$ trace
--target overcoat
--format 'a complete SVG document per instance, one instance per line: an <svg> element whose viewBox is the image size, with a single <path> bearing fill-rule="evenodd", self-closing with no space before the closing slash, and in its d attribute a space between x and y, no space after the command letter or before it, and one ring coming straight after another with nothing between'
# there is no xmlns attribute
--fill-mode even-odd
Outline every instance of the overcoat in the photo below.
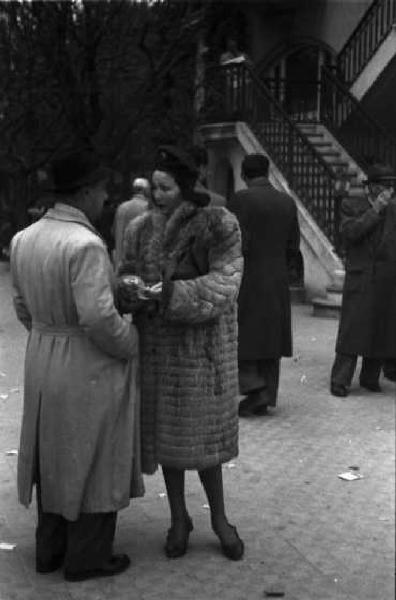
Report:
<svg viewBox="0 0 396 600"><path fill-rule="evenodd" d="M39 468L43 511L62 515L69 520L76 520L81 512L112 512L129 504L130 493L141 496L142 490L137 464L132 462L139 439L135 437L136 382L129 378L132 370L136 377L136 359L138 348L138 335L134 326L121 317L113 302L114 277L105 245L83 213L77 209L63 204L58 204L39 221L17 234L12 241L11 270L15 294L14 302L18 317L29 330L25 363L24 407L18 464L18 488L20 501L26 506L30 503L39 460ZM131 481L135 475L138 485L131 491Z"/></svg>
<svg viewBox="0 0 396 600"><path fill-rule="evenodd" d="M226 462L238 454L238 413L237 321L236 304L243 266L239 226L236 219L225 208L198 207L184 200L168 220L155 208L131 222L126 231L124 253L125 259L120 272L140 275L148 285L163 280L164 297L159 308L141 310L135 317L140 337L142 415L142 466L145 473L153 473L159 464L169 467L200 470Z"/></svg>
<svg viewBox="0 0 396 600"><path fill-rule="evenodd" d="M292 349L290 298L288 275L288 260L293 258L299 249L300 234L295 202L288 194L277 191L270 183L267 178L261 177L252 180L249 188L238 192L231 198L228 207L237 217L241 227L243 244L244 271L238 303L239 341L239 360L252 360L278 358L291 355Z"/></svg>
<svg viewBox="0 0 396 600"><path fill-rule="evenodd" d="M345 278L341 314L336 349L338 353L364 356L370 358L389 358L396 357L396 198L392 198L382 214L378 214L372 207L366 196L346 198L342 204L341 232L345 240L346 252Z"/></svg>

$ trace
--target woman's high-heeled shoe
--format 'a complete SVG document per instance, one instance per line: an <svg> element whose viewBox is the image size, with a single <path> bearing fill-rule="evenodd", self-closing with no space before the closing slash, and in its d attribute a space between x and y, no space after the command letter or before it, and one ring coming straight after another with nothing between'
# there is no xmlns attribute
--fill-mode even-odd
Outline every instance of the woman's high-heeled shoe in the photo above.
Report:
<svg viewBox="0 0 396 600"><path fill-rule="evenodd" d="M189 535L193 529L193 523L190 517L187 517L185 521L182 533L178 527L176 531L174 524L168 531L165 547L165 553L168 558L177 558L182 556L186 553L189 539Z"/></svg>
<svg viewBox="0 0 396 600"><path fill-rule="evenodd" d="M242 559L244 552L244 544L238 534L236 527L228 523L228 528L232 529L233 535L234 540L231 542L222 538L218 530L213 525L213 530L218 537L220 541L222 551L225 556L231 560L237 561Z"/></svg>

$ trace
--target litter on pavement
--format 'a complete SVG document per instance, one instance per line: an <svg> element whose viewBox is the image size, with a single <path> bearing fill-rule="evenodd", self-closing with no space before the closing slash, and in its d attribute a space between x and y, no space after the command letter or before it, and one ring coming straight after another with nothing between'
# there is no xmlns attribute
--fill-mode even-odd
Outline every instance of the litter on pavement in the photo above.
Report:
<svg viewBox="0 0 396 600"><path fill-rule="evenodd" d="M16 544L14 544L6 542L0 542L0 550L10 551L14 549L16 546Z"/></svg>
<svg viewBox="0 0 396 600"><path fill-rule="evenodd" d="M338 476L339 478L346 481L351 481L359 479L362 479L363 477L360 473L352 472L353 471L349 471L344 473L338 474Z"/></svg>
<svg viewBox="0 0 396 600"><path fill-rule="evenodd" d="M18 455L18 450L14 449L12 449L7 451L4 453L8 456L13 456Z"/></svg>
<svg viewBox="0 0 396 600"><path fill-rule="evenodd" d="M5 400L10 396L7 394L0 394L0 399Z"/></svg>
<svg viewBox="0 0 396 600"><path fill-rule="evenodd" d="M264 590L264 595L267 597L284 597L285 593L280 587L274 586L272 586Z"/></svg>
<svg viewBox="0 0 396 600"><path fill-rule="evenodd" d="M202 508L207 509L209 509L210 508L208 504L204 504L203 503Z"/></svg>
<svg viewBox="0 0 396 600"><path fill-rule="evenodd" d="M305 374L303 374L300 379L300 383L303 384L305 384L307 382L307 378Z"/></svg>
<svg viewBox="0 0 396 600"><path fill-rule="evenodd" d="M236 467L235 463L227 463L223 466L226 468L231 469Z"/></svg>
<svg viewBox="0 0 396 600"><path fill-rule="evenodd" d="M163 493L159 493L158 495L160 498L164 498L166 497L166 493L162 492Z"/></svg>

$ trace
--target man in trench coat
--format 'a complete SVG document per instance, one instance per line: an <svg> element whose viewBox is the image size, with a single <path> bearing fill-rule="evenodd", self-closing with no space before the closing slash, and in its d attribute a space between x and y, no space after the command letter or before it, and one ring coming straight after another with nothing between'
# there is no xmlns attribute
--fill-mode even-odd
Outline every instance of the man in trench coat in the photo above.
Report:
<svg viewBox="0 0 396 600"><path fill-rule="evenodd" d="M268 406L272 407L276 405L279 380L280 360L282 356L292 356L291 314L288 269L289 261L295 260L299 250L300 233L295 202L290 196L275 189L268 180L269 161L264 155L252 154L245 157L242 164L242 176L249 189L238 191L230 201L228 207L238 218L242 233L242 244L244 260L244 272L238 302L239 348L239 382L241 395L248 395L239 405L239 416L262 415L266 414Z"/></svg>
<svg viewBox="0 0 396 600"><path fill-rule="evenodd" d="M341 232L346 242L346 270L341 315L336 346L336 355L331 374L331 391L333 395L344 397L348 395L358 356L362 356L362 365L360 373L360 385L372 392L380 392L379 378L382 366L389 375L396 358L396 200L394 192L396 176L391 167L376 164L369 169L365 196L346 198L342 204Z"/></svg>
<svg viewBox="0 0 396 600"><path fill-rule="evenodd" d="M38 524L36 532L36 570L44 574L64 566L64 577L73 581L119 573L129 566L128 555L112 555L117 511L129 504L130 495L142 495L136 448L136 395L130 375L134 367L139 345L135 327L122 318L114 305L112 271L107 251L93 224L99 215L107 196L105 187L107 174L90 152L70 153L53 164L53 178L58 201L41 219L17 234L12 240L11 271L15 291L14 300L17 316L29 331L25 364L24 402L18 468L18 490L20 502L26 506L31 503L33 485L36 485Z"/></svg>

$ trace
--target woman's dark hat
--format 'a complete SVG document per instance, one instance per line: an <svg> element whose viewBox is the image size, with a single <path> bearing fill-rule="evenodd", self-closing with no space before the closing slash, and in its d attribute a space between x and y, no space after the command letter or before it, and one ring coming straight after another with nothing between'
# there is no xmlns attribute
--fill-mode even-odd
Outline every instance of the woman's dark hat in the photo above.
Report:
<svg viewBox="0 0 396 600"><path fill-rule="evenodd" d="M154 170L164 171L172 175L182 191L193 188L196 182L198 175L198 171L192 158L186 153L180 149L172 145L163 145L158 148L158 150L155 161Z"/></svg>
<svg viewBox="0 0 396 600"><path fill-rule="evenodd" d="M392 183L396 181L396 174L393 168L389 165L379 163L375 163L368 168L367 173L367 179L362 183L381 183L392 182Z"/></svg>
<svg viewBox="0 0 396 600"><path fill-rule="evenodd" d="M99 159L92 151L86 150L80 151L74 151L67 153L53 161L50 166L50 175L51 183L48 187L49 190L58 193L70 193L76 191L82 187L96 184L109 178L110 170L102 165Z"/></svg>

